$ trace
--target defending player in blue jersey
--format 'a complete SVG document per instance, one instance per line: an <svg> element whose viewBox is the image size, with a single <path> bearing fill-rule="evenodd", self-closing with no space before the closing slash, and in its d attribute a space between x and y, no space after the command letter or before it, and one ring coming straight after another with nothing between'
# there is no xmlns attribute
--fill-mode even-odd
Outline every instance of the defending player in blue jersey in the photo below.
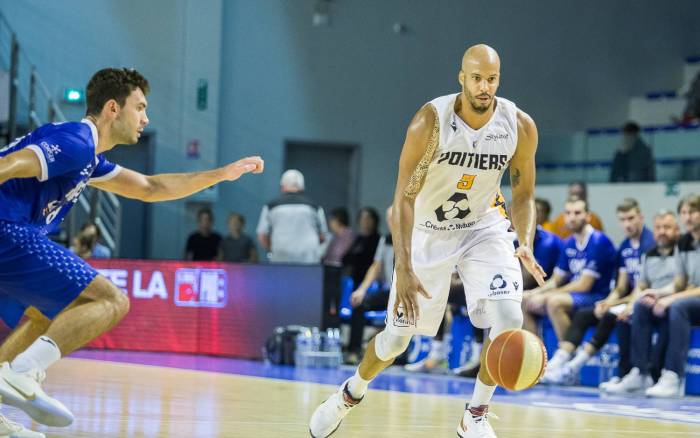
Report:
<svg viewBox="0 0 700 438"><path fill-rule="evenodd" d="M46 369L59 359L115 326L128 313L129 303L126 295L77 256L49 240L45 235L57 226L88 185L129 198L150 202L172 200L185 197L223 181L232 181L249 172L262 173L264 164L260 157L249 157L210 171L147 176L109 162L102 154L118 144L135 144L149 121L146 114L149 85L147 80L135 70L106 68L95 73L87 85L87 116L82 121L45 125L0 150L0 318L11 327L15 327L24 314L29 318L14 330L0 348L0 394L3 402L20 408L39 423L54 426L68 426L73 420L73 415L63 404L47 395L41 388ZM27 433L21 436L43 436L24 429Z"/></svg>
<svg viewBox="0 0 700 438"><path fill-rule="evenodd" d="M536 316L547 314L551 320L558 338L562 339L571 322L569 314L579 308L591 306L597 301L605 298L609 291L609 287L616 265L616 252L613 244L605 234L592 228L588 223L588 208L587 201L577 198L569 198L565 205L566 224L574 234L564 241L564 246L552 278L547 281L544 286L532 290L524 296L523 304L525 319L524 328L536 332Z"/></svg>

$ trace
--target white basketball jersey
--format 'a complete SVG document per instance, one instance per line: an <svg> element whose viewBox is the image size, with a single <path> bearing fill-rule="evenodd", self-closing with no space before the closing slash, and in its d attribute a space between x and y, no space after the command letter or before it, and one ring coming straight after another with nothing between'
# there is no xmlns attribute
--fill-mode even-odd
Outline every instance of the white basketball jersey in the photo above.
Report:
<svg viewBox="0 0 700 438"><path fill-rule="evenodd" d="M471 128L455 113L454 106L459 93L435 98L430 103L437 112L439 130L437 147L428 168L423 185L415 200L415 210L414 223L417 228L427 231L447 231L485 228L502 219L505 214L504 201L500 191L500 181L516 149L518 139L517 122L517 106L512 102L497 96L495 111L487 124L477 130Z"/></svg>

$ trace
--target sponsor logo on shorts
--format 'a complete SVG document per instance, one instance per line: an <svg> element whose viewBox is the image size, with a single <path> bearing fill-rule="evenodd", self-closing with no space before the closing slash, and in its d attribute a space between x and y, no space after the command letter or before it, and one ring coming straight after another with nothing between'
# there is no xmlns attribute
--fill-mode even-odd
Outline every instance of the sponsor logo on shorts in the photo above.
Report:
<svg viewBox="0 0 700 438"><path fill-rule="evenodd" d="M508 285L507 281L504 279L502 274L496 274L493 278L489 287L491 291L488 295L488 297L491 297L511 294L513 292L510 288L506 289ZM517 283L512 283L517 291Z"/></svg>
<svg viewBox="0 0 700 438"><path fill-rule="evenodd" d="M409 320L406 315L401 305L396 313L393 317L393 325L396 327L405 327L416 326L416 320Z"/></svg>
<svg viewBox="0 0 700 438"><path fill-rule="evenodd" d="M516 281L514 281L513 284L516 291L519 290L519 286L520 286L518 282Z"/></svg>
<svg viewBox="0 0 700 438"><path fill-rule="evenodd" d="M496 274L493 278L491 283L490 286L490 290L502 289L506 287L507 283L502 274Z"/></svg>
<svg viewBox="0 0 700 438"><path fill-rule="evenodd" d="M457 223L445 225L436 224L429 220L419 225L433 231L455 231L467 229L471 228L479 222L478 220L473 221L466 223Z"/></svg>

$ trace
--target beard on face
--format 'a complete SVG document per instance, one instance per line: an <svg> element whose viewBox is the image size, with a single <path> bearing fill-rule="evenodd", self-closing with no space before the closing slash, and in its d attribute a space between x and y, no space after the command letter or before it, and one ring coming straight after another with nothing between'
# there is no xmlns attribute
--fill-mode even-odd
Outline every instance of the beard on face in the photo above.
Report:
<svg viewBox="0 0 700 438"><path fill-rule="evenodd" d="M581 222L575 221L576 222L571 222L567 223L567 226L572 233L580 233L584 228L586 224L585 222Z"/></svg>
<svg viewBox="0 0 700 438"><path fill-rule="evenodd" d="M465 89L465 92L467 96L467 100L468 100L474 112L478 114L482 114L486 113L489 109L491 105L492 100L489 100L485 105L477 100L475 96L472 95L469 91Z"/></svg>

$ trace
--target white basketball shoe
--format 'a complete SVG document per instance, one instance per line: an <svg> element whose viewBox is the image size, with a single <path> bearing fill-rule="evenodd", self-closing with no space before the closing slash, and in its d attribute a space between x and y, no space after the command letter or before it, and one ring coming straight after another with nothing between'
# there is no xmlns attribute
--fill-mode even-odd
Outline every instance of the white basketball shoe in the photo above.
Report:
<svg viewBox="0 0 700 438"><path fill-rule="evenodd" d="M476 408L471 408L467 407L457 429L457 434L462 438L497 438L494 430L489 423L489 418L499 419L496 415L488 412L488 405L483 405Z"/></svg>
<svg viewBox="0 0 700 438"><path fill-rule="evenodd" d="M45 378L45 372L41 370L34 370L24 373L19 373L12 370L9 363L3 363L0 369L0 395L2 403L21 409L37 422L45 425L57 427L66 427L73 422L74 416L61 402L47 395L41 387L41 383Z"/></svg>
<svg viewBox="0 0 700 438"><path fill-rule="evenodd" d="M43 433L32 431L26 428L20 424L15 422L11 421L0 414L0 438L45 438L45 435Z"/></svg>
<svg viewBox="0 0 700 438"><path fill-rule="evenodd" d="M346 380L335 393L334 393L314 411L309 424L309 430L312 438L325 438L333 434L339 428L340 424L344 418L353 408L358 405L363 398L355 399L349 392Z"/></svg>

